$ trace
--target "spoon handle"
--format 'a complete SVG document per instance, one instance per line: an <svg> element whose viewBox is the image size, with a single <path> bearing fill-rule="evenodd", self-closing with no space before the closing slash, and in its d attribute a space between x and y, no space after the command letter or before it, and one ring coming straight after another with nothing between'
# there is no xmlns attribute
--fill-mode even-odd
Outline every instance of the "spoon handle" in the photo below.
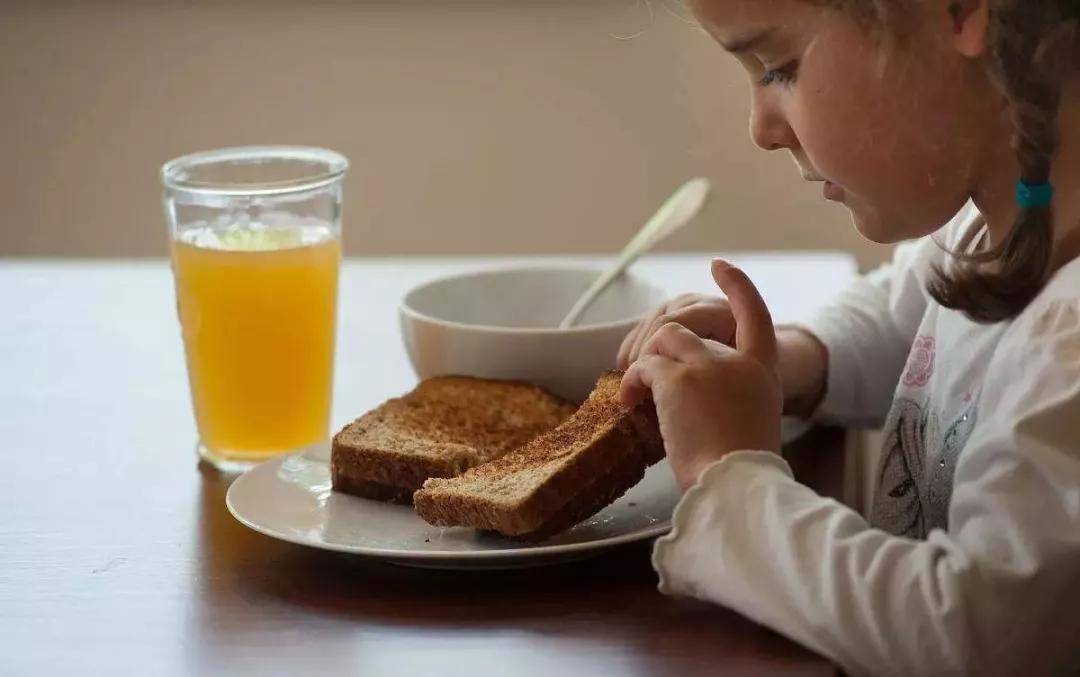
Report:
<svg viewBox="0 0 1080 677"><path fill-rule="evenodd" d="M695 216L703 205L710 190L710 182L704 178L695 178L682 185L658 210L621 251L615 264L601 275L594 282L578 300L559 325L559 329L567 329L574 325L582 314L608 285L626 270L637 259L675 231L681 228Z"/></svg>

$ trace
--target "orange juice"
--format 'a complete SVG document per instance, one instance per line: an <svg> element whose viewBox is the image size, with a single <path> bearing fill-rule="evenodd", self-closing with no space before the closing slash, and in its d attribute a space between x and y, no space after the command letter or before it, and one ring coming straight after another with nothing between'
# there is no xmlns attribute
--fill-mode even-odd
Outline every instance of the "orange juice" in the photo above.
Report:
<svg viewBox="0 0 1080 677"><path fill-rule="evenodd" d="M337 286L341 244L328 227L305 227L220 230L196 229L180 233L172 245L172 262L194 408L202 445L214 456L243 461L290 451L324 440L328 434L331 401Z"/></svg>

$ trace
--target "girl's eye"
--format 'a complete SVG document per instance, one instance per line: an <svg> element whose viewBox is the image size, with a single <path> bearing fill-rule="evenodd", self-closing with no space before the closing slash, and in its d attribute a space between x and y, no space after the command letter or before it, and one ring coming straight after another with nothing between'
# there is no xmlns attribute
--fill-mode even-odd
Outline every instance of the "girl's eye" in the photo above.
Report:
<svg viewBox="0 0 1080 677"><path fill-rule="evenodd" d="M794 60L779 68L768 69L760 80L758 84L762 86L767 86L775 83L786 84L790 84L794 82L796 78L799 62Z"/></svg>

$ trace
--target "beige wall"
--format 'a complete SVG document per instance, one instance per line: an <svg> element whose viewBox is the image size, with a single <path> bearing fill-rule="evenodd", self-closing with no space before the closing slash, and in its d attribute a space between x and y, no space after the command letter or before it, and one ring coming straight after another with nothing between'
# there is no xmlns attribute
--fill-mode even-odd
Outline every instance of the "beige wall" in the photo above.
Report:
<svg viewBox="0 0 1080 677"><path fill-rule="evenodd" d="M746 135L747 93L743 74L702 33L668 15L655 0L656 20L633 1L492 0L485 2L420 1L324 3L253 1L241 2L65 2L6 4L0 11L0 203L6 205L0 225L0 255L161 255L165 244L156 171L163 160L192 150L252 143L317 144L341 150L353 160L346 191L346 234L349 253L515 253L613 250L681 180L700 173L713 178L718 191L706 215L667 248L690 249L844 248L856 251L864 265L882 258L887 250L861 241L841 209L823 203L815 186L802 184L787 157L755 150ZM612 37L645 30L633 40Z"/></svg>

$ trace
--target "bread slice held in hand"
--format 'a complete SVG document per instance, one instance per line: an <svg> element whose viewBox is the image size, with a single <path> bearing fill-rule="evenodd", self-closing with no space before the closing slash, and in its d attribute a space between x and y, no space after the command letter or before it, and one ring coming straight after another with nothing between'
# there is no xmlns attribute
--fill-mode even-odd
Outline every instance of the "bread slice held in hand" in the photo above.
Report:
<svg viewBox="0 0 1080 677"><path fill-rule="evenodd" d="M380 500L409 503L414 492L430 477L454 477L474 466L487 462L521 446L543 432L553 429L574 411L574 406L532 385L516 382L450 376L427 379L406 396L392 399L348 425L333 437L331 463L332 482L335 490Z"/></svg>
<svg viewBox="0 0 1080 677"><path fill-rule="evenodd" d="M617 396L622 374L610 372L602 376L593 392L576 413L554 430L544 433L521 448L450 479L428 479L414 497L414 506L421 517L436 526L467 526L496 532L519 540L540 541L571 527L610 504L641 480L647 467L663 458L664 450L653 403L647 400L631 410L618 402Z"/></svg>

